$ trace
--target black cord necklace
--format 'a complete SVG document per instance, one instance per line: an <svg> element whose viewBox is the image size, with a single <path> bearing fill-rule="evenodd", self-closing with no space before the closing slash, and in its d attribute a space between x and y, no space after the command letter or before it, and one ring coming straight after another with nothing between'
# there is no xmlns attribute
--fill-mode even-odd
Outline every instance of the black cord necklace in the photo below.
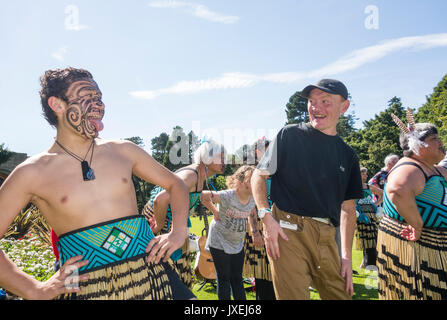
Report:
<svg viewBox="0 0 447 320"><path fill-rule="evenodd" d="M92 160L94 149L95 144L93 139L91 144L86 154L83 159L75 154L69 151L56 140L55 141L57 144L59 146L69 155L81 162L81 166L83 179L85 181L90 181L95 179L94 171L93 170L89 165L89 163L85 160L91 148L92 150L90 160L90 165L92 164Z"/></svg>

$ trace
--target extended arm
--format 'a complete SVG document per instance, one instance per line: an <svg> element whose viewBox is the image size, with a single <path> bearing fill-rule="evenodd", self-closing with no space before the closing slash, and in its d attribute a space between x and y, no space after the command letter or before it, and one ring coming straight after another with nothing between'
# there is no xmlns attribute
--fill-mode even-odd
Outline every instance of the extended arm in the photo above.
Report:
<svg viewBox="0 0 447 320"><path fill-rule="evenodd" d="M87 264L87 260L80 262L82 257L78 256L68 260L62 269L61 269L47 281L41 282L22 271L9 259L5 253L0 250L0 286L13 293L26 299L51 299L63 293L75 292L79 292L79 288L71 288L66 285L68 280L74 269L79 268ZM35 171L28 165L19 165L8 177L0 188L0 237L4 234L16 215L32 200L32 182L39 177L35 175ZM72 280L83 280L88 279L88 276L84 275Z"/></svg>
<svg viewBox="0 0 447 320"><path fill-rule="evenodd" d="M157 264L162 257L165 263L172 253L183 245L187 235L188 199L188 190L185 184L180 178L153 159L147 152L130 142L123 142L126 154L134 161L133 169L133 173L144 180L156 185L161 186L169 195L170 203L172 214L172 229L169 234L158 236L149 243L147 250L149 252L148 261L152 261L154 257Z"/></svg>
<svg viewBox="0 0 447 320"><path fill-rule="evenodd" d="M252 240L255 246L260 247L264 246L264 242L261 233L258 227L258 220L257 211L255 207L250 213L249 217L248 218L248 222L250 229Z"/></svg>
<svg viewBox="0 0 447 320"><path fill-rule="evenodd" d="M152 230L154 234L157 234L162 228L165 222L169 205L170 197L169 193L164 190L163 190L155 197L154 201L153 206L155 225Z"/></svg>
<svg viewBox="0 0 447 320"><path fill-rule="evenodd" d="M266 214L262 220L263 224L265 244L266 244L266 249L269 256L276 260L280 255L278 241L278 234L285 240L289 240L281 227L280 227L279 223L275 220L271 214ZM265 208L269 208L269 205L267 197L266 185L266 181L269 175L270 174L257 168L252 174L251 183L253 195L256 205L258 209Z"/></svg>
<svg viewBox="0 0 447 320"><path fill-rule="evenodd" d="M220 220L219 216L219 212L217 208L215 207L214 203L220 203L220 197L218 193L210 191L202 191L201 197L200 199L203 205L209 210L213 213L214 219L215 220Z"/></svg>
<svg viewBox="0 0 447 320"><path fill-rule="evenodd" d="M345 290L352 296L353 294L352 267L352 247L354 234L356 227L356 213L355 209L356 207L355 200L347 200L342 203L341 211L340 224L341 247L341 251L342 255L341 260L341 276L345 278L346 282Z"/></svg>

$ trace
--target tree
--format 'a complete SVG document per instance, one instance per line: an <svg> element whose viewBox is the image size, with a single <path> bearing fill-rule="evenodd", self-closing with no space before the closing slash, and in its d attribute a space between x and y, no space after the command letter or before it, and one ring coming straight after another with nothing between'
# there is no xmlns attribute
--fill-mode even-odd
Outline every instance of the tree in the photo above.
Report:
<svg viewBox="0 0 447 320"><path fill-rule="evenodd" d="M365 167L372 173L379 171L383 165L383 161L386 156L391 153L401 155L402 151L400 147L399 140L400 130L392 120L391 113L393 113L401 119L405 117L405 111L402 105L401 98L394 97L388 101L388 107L385 111L381 112L372 119L363 122L364 129L352 132L345 140L356 152L359 158L361 164Z"/></svg>
<svg viewBox="0 0 447 320"><path fill-rule="evenodd" d="M355 121L358 120L355 115L354 111L350 111L352 112L347 114L346 113L341 115L337 124L337 133L340 137L344 139L357 130L354 125L355 125Z"/></svg>
<svg viewBox="0 0 447 320"><path fill-rule="evenodd" d="M439 136L445 145L447 142L447 75L445 75L441 81L437 85L433 90L433 93L429 96L426 97L427 101L424 105L419 108L417 113L415 117L416 122L428 122L434 124L438 128Z"/></svg>
<svg viewBox="0 0 447 320"><path fill-rule="evenodd" d="M291 124L296 124L309 121L308 113L307 108L307 99L300 96L301 91L297 91L290 97L285 109L287 120L286 125Z"/></svg>
<svg viewBox="0 0 447 320"><path fill-rule="evenodd" d="M152 157L157 161L160 163L163 163L163 160L167 151L166 147L168 143L169 139L169 135L168 134L163 132L158 136L152 139L151 140Z"/></svg>
<svg viewBox="0 0 447 320"><path fill-rule="evenodd" d="M134 136L136 137L125 138L127 139L124 139L130 141L134 143L142 148L144 147L144 142L142 138L138 136Z"/></svg>
<svg viewBox="0 0 447 320"><path fill-rule="evenodd" d="M199 148L200 144L200 140L198 136L191 130L188 134L188 138L189 138L188 142L189 146L189 163L191 163L193 162L193 158L195 151Z"/></svg>

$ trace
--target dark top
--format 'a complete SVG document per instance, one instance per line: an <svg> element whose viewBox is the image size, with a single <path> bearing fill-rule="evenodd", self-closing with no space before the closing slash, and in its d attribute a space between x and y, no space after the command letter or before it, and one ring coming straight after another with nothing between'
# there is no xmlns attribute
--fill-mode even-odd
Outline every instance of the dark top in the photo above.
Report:
<svg viewBox="0 0 447 320"><path fill-rule="evenodd" d="M429 176L425 173L421 166L413 162L403 162L393 168L390 173L397 168L404 165L411 165L416 167L424 174L425 180L425 186L421 194L415 196L415 201L422 219L424 228L443 230L447 230L447 181L443 175L436 168L434 168L437 174ZM396 207L387 194L386 189L386 184L385 182L384 195L384 213L390 217L401 222L405 222L405 220L398 212Z"/></svg>
<svg viewBox="0 0 447 320"><path fill-rule="evenodd" d="M272 200L280 210L304 216L330 218L335 227L340 225L341 203L346 200L363 198L362 185L358 158L354 150L350 147L338 136L327 135L315 129L308 123L289 125L281 129L260 162L257 168L267 170L272 177L271 188L271 196Z"/></svg>

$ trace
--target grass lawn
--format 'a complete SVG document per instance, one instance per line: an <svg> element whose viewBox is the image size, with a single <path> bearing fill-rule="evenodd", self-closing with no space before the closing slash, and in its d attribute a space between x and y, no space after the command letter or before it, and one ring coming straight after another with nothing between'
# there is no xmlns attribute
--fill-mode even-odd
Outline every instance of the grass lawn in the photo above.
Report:
<svg viewBox="0 0 447 320"><path fill-rule="evenodd" d="M377 287L377 272L359 268L362 258L362 251L353 249L353 269L359 273L353 276L354 286L354 294L353 299L362 300L378 300ZM193 284L193 291L199 300L217 300L217 296L216 289L208 282L200 291L196 291L200 288L200 282L198 281ZM190 233L200 236L204 225L203 221L196 217L191 217L192 228L190 229ZM255 300L255 292L246 292L247 300ZM311 299L316 300L320 299L317 291L311 291ZM209 216L207 221L211 222L213 216ZM244 286L250 287L249 283Z"/></svg>

